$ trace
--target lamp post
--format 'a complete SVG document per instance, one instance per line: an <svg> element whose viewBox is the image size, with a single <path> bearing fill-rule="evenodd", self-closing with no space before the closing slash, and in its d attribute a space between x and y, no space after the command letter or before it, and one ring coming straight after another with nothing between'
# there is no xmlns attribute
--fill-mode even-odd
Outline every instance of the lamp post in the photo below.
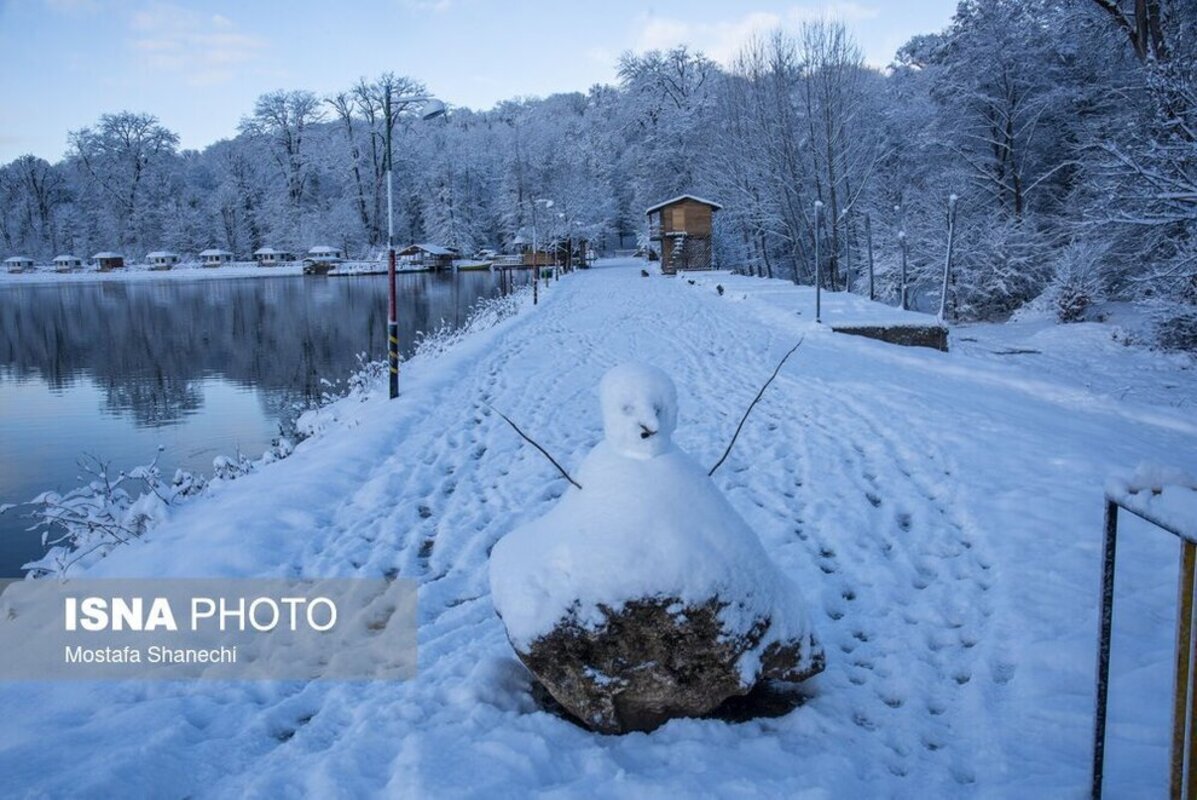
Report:
<svg viewBox="0 0 1197 800"><path fill-rule="evenodd" d="M816 323L821 323L821 266L819 250L820 248L820 219L823 207L822 201L815 201L814 206L815 248L814 246L815 267L816 309Z"/></svg>
<svg viewBox="0 0 1197 800"><path fill-rule="evenodd" d="M538 252L538 240L536 210L538 205L543 204L546 208L551 208L554 204L551 199L534 199L532 207L532 218L533 238L532 261L534 296L534 305L538 304L538 288L540 277L540 271L538 261L539 257Z"/></svg>
<svg viewBox="0 0 1197 800"><path fill-rule="evenodd" d="M398 343L396 255L393 238L392 142L392 129L396 104L424 103L420 116L422 120L432 119L447 113L444 102L430 96L412 96L393 98L388 89L384 103L384 119L386 126L386 172L388 231L387 235L388 257L388 307L387 340L389 380L389 396L392 400L398 396L398 374L399 356Z"/></svg>

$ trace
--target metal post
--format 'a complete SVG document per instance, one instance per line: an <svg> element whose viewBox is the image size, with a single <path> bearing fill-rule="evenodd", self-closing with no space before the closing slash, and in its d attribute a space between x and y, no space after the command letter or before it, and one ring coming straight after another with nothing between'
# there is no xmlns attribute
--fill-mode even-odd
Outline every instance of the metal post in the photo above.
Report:
<svg viewBox="0 0 1197 800"><path fill-rule="evenodd" d="M952 193L949 198L948 225L948 238L941 297L941 305L938 317L940 323L945 322L947 317L948 295L952 263L955 227L956 211L958 196Z"/></svg>
<svg viewBox="0 0 1197 800"><path fill-rule="evenodd" d="M536 225L536 210L535 208L536 202L534 199L533 206L533 242L532 255L532 280L534 292L534 305L538 305L538 290L539 280L538 253L537 251L538 245Z"/></svg>
<svg viewBox="0 0 1197 800"><path fill-rule="evenodd" d="M1095 716L1093 761L1091 777L1091 797L1098 800L1102 797L1102 787L1109 676L1110 651L1113 611L1118 505L1107 500L1105 516L1105 533L1103 543L1101 594L1101 609L1099 621L1099 644L1096 674L1096 711Z"/></svg>
<svg viewBox="0 0 1197 800"><path fill-rule="evenodd" d="M398 380L399 358L398 341L396 257L393 241L393 200L392 177L392 103L391 88L388 84L385 102L384 119L387 126L386 136L388 239L388 309L387 342L389 381L389 396L392 400L398 396Z"/></svg>
<svg viewBox="0 0 1197 800"><path fill-rule="evenodd" d="M814 233L815 244L814 248L815 268L816 308L816 323L821 323L821 278L820 243L820 218L823 205L821 201L816 201L814 205L815 212Z"/></svg>
<svg viewBox="0 0 1197 800"><path fill-rule="evenodd" d="M870 301L875 300L874 273L874 264L873 245L871 233L871 224L870 215L866 213L865 218L865 228L867 243L869 297Z"/></svg>
<svg viewBox="0 0 1197 800"><path fill-rule="evenodd" d="M1189 795L1185 790L1192 781L1193 761L1188 757L1192 742L1189 726L1193 691L1192 679L1193 661L1192 657L1194 610L1193 601L1196 546L1186 540L1180 540L1180 565L1178 583L1178 606L1176 640L1176 660L1174 678L1173 728L1171 758L1171 797L1184 797Z"/></svg>

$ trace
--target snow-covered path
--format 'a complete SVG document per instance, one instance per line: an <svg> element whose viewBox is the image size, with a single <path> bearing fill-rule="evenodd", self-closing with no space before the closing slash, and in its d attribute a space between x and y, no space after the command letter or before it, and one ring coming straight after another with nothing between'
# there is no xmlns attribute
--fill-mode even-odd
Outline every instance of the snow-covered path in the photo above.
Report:
<svg viewBox="0 0 1197 800"><path fill-rule="evenodd" d="M399 402L340 403L327 412L333 432L303 444L292 458L226 486L218 496L183 509L147 543L115 554L91 571L98 575L396 575L420 580L420 676L403 684L0 685L0 771L10 786L32 794L343 795L519 797L533 790L565 796L797 796L809 788L834 796L1080 796L1086 785L1102 485L1107 475L1149 458L1197 469L1197 423L1172 409L1119 403L1023 365L886 345L813 327L804 289L753 295L764 282L711 276L695 281L640 276L641 263L628 260L568 276L546 292L538 308L468 341L440 360L409 365ZM601 435L595 388L605 369L631 358L658 364L676 379L681 406L676 442L706 464L716 461L748 402L782 355L803 334L807 338L759 405L716 482L804 591L828 653L828 671L808 683L809 701L789 716L737 724L706 720L675 720L652 734L600 737L536 709L487 596L486 554L499 537L552 504L565 482L487 406L506 412L567 465L575 465ZM1158 790L1165 780L1168 665L1175 550L1157 542L1123 554L1131 615L1119 618L1127 658L1115 664L1110 786L1122 792Z"/></svg>

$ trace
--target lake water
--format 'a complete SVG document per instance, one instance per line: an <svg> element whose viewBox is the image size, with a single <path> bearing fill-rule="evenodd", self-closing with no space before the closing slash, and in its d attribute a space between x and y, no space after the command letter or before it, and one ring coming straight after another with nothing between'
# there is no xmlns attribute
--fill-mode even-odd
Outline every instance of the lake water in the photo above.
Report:
<svg viewBox="0 0 1197 800"><path fill-rule="evenodd" d="M307 407L330 389L322 381L342 381L358 366L357 353L385 359L386 276L332 278L277 276L259 278L72 283L0 287L0 504L26 501L45 490L67 491L81 484L78 460L85 455L97 456L119 471L150 462L162 444L159 462L168 477L178 467L210 475L214 456L242 452L255 458L268 448L298 407ZM496 294L498 285L491 273L411 274L399 276L400 349L409 354L417 332L462 323L478 299ZM20 566L44 553L24 507L0 515L0 578L21 576Z"/></svg>

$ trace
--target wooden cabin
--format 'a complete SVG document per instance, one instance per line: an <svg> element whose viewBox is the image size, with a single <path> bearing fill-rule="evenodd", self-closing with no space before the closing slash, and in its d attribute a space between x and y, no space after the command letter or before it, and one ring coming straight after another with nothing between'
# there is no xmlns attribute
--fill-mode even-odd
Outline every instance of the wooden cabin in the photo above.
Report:
<svg viewBox="0 0 1197 800"><path fill-rule="evenodd" d="M231 251L222 249L212 248L200 252L199 256L204 267L218 267L232 262L234 255Z"/></svg>
<svg viewBox="0 0 1197 800"><path fill-rule="evenodd" d="M180 256L176 253L168 251L154 251L147 254L147 262L152 270L168 270L180 262Z"/></svg>
<svg viewBox="0 0 1197 800"><path fill-rule="evenodd" d="M719 204L691 195L681 195L653 206L646 210L649 223L649 239L659 243L661 271L665 274L674 274L680 270L709 270L713 267L712 238L713 213L723 208Z"/></svg>
<svg viewBox="0 0 1197 800"><path fill-rule="evenodd" d="M453 248L424 243L419 243L410 245L396 252L397 257L403 260L405 268L414 270L419 269L433 270L452 269L454 260L459 256L458 251Z"/></svg>
<svg viewBox="0 0 1197 800"><path fill-rule="evenodd" d="M121 268L125 266L123 255L110 251L103 251L93 255L92 260L97 269L104 271Z"/></svg>
<svg viewBox="0 0 1197 800"><path fill-rule="evenodd" d="M34 267L34 260L26 256L13 256L5 259L5 265L8 272L13 273L19 273Z"/></svg>
<svg viewBox="0 0 1197 800"><path fill-rule="evenodd" d="M82 268L83 264L82 259L76 256L68 254L55 256L52 263L56 272L71 272Z"/></svg>
<svg viewBox="0 0 1197 800"><path fill-rule="evenodd" d="M266 267L276 266L293 260L293 254L288 251L277 250L271 247L261 247L252 254L259 266Z"/></svg>

